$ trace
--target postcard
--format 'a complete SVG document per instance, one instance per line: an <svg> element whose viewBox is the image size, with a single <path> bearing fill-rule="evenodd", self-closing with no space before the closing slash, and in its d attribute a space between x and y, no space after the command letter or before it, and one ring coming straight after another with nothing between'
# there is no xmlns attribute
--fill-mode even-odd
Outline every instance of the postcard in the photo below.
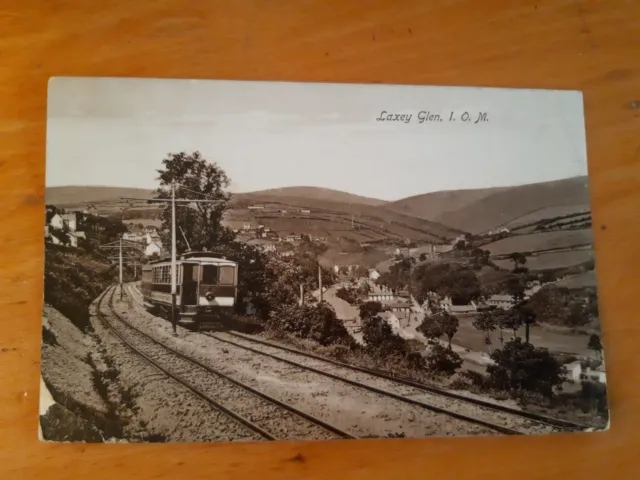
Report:
<svg viewBox="0 0 640 480"><path fill-rule="evenodd" d="M55 442L243 442L516 435L592 432L609 428L609 416L592 221L582 93L574 91L391 85L63 77L50 79L48 96L45 237L45 297L43 306L40 439Z"/></svg>

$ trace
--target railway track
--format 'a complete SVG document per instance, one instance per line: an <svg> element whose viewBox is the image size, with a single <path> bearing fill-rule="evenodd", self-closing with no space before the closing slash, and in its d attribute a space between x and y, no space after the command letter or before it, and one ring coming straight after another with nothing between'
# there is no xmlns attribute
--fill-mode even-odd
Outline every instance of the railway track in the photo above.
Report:
<svg viewBox="0 0 640 480"><path fill-rule="evenodd" d="M376 393L394 398L463 420L482 425L508 435L578 431L585 431L588 427L570 422L523 411L465 396L414 381L410 379L396 377L377 371L321 357L317 355L254 338L247 335L231 332L223 333L207 333L207 335L221 342L281 361L293 366L314 372Z"/></svg>
<svg viewBox="0 0 640 480"><path fill-rule="evenodd" d="M230 377L223 373L199 362L163 344L127 322L117 310L113 302L116 287L112 287L99 298L97 308L98 316L106 327L133 351L149 363L211 405L266 440L299 440L320 439L324 440L356 437ZM109 296L106 315L102 310L104 299ZM113 316L117 321L112 323L108 317Z"/></svg>
<svg viewBox="0 0 640 480"><path fill-rule="evenodd" d="M396 377L382 372L329 359L317 355L234 332L214 333L205 334L225 344L277 360L292 366L309 371L385 396L461 420L477 424L507 435L554 433L586 430L588 427L563 420L552 418L457 394L453 392L417 382L408 378ZM128 294L136 303L140 303L133 291Z"/></svg>

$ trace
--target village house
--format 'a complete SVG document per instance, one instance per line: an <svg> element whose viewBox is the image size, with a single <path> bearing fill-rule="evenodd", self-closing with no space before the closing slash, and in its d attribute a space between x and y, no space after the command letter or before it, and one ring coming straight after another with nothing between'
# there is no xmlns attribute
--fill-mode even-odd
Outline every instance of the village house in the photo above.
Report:
<svg viewBox="0 0 640 480"><path fill-rule="evenodd" d="M398 302L393 302L385 306L392 312L397 313L408 313L412 310L410 304L406 303Z"/></svg>
<svg viewBox="0 0 640 480"><path fill-rule="evenodd" d="M284 241L289 242L298 242L302 240L302 239L301 235L291 234L285 237L284 236Z"/></svg>
<svg viewBox="0 0 640 480"><path fill-rule="evenodd" d="M511 309L514 305L514 300L512 296L507 294L495 294L491 296L486 300L487 305L497 308L501 308L502 309L507 310Z"/></svg>
<svg viewBox="0 0 640 480"><path fill-rule="evenodd" d="M310 214L311 212L311 210L307 209L302 209L301 208L300 213L305 214Z"/></svg>
<svg viewBox="0 0 640 480"><path fill-rule="evenodd" d="M398 301L399 295L395 294L392 290L388 288L383 286L373 285L373 287L367 296L367 300L370 301L381 302L381 303Z"/></svg>
<svg viewBox="0 0 640 480"><path fill-rule="evenodd" d="M73 247L78 247L78 239L85 239L86 237L85 233L77 230L78 225L77 220L77 215L74 213L68 213L62 214L49 212L47 212L48 224L45 229L45 238L55 244L61 244L63 243L58 236L53 234L53 231L62 231L66 230L67 244Z"/></svg>
<svg viewBox="0 0 640 480"><path fill-rule="evenodd" d="M264 210L264 205L253 205L248 207L249 210Z"/></svg>
<svg viewBox="0 0 640 480"><path fill-rule="evenodd" d="M98 214L97 208L92 205L87 205L83 211L84 214L97 216Z"/></svg>
<svg viewBox="0 0 640 480"><path fill-rule="evenodd" d="M471 301L468 305L454 305L451 298L448 295L439 301L439 307L449 313L454 314L474 313L478 311L478 307L475 302Z"/></svg>
<svg viewBox="0 0 640 480"><path fill-rule="evenodd" d="M252 239L246 242L248 245L252 245L258 248L265 253L272 253L276 251L276 245L271 241L263 239Z"/></svg>
<svg viewBox="0 0 640 480"><path fill-rule="evenodd" d="M606 374L604 364L604 362L596 368L594 369L588 366L583 365L582 361L575 361L565 365L567 372L566 379L578 382L585 380L591 380L597 382L606 384Z"/></svg>
<svg viewBox="0 0 640 480"><path fill-rule="evenodd" d="M375 282L376 281L380 278L380 273L374 268L375 269L370 269L368 273L369 279Z"/></svg>
<svg viewBox="0 0 640 480"><path fill-rule="evenodd" d="M144 243L146 240L146 235L140 232L125 232L122 236L123 241L124 240L129 241L137 243Z"/></svg>
<svg viewBox="0 0 640 480"><path fill-rule="evenodd" d="M148 257L155 255L153 254L161 255L162 249L162 245L155 242L151 242L153 243L150 243L146 246L144 251L144 255Z"/></svg>

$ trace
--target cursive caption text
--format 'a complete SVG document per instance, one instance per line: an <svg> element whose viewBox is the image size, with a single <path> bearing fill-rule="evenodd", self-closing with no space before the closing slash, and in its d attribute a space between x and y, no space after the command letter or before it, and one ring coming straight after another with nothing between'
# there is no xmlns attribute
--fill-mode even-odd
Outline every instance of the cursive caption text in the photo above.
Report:
<svg viewBox="0 0 640 480"><path fill-rule="evenodd" d="M421 111L416 114L410 113L394 113L383 110L375 120L379 122L399 122L407 124L412 123L447 122L473 123L474 124L488 122L489 118L487 112L456 112L452 111L445 114L428 111Z"/></svg>

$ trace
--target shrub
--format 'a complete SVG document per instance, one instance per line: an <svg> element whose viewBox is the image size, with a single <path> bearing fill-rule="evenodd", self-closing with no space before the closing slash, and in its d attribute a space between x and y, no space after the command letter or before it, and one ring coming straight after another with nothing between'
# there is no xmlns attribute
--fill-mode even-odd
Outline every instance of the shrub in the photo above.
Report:
<svg viewBox="0 0 640 480"><path fill-rule="evenodd" d="M326 302L314 305L280 305L271 312L269 318L269 326L273 329L289 333L301 338L309 338L324 346L340 342L346 345L351 345L354 341L342 323L336 316L334 311Z"/></svg>
<svg viewBox="0 0 640 480"><path fill-rule="evenodd" d="M552 398L554 388L559 388L563 380L567 369L544 348L536 348L529 343L523 342L521 338L515 338L506 343L502 349L495 350L491 356L495 363L487 366L487 372L490 377L490 382L493 387L516 393L522 390L526 390L539 393L548 398Z"/></svg>
<svg viewBox="0 0 640 480"><path fill-rule="evenodd" d="M378 316L374 316L364 320L362 328L363 338L369 349L374 350L384 355L397 354L403 356L407 353L407 348L405 340L398 335L394 333L390 325L385 320Z"/></svg>
<svg viewBox="0 0 640 480"><path fill-rule="evenodd" d="M458 368L462 365L463 361L458 354L436 343L432 345L429 352L426 357L426 364L428 369L433 373L449 375L453 375Z"/></svg>
<svg viewBox="0 0 640 480"><path fill-rule="evenodd" d="M581 385L582 389L580 393L580 400L581 408L585 413L595 409L600 413L606 413L608 408L607 390L605 385L599 382L583 381Z"/></svg>

